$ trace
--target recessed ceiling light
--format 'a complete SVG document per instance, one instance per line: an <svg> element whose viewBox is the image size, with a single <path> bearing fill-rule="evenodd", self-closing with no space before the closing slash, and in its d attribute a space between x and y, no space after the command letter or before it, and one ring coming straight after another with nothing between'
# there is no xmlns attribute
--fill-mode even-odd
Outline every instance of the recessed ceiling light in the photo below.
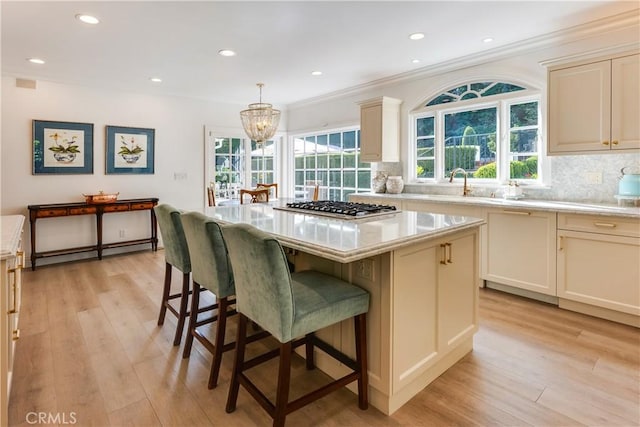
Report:
<svg viewBox="0 0 640 427"><path fill-rule="evenodd" d="M323 74L322 71L313 71L312 70L311 75L315 76L319 76Z"/></svg>
<svg viewBox="0 0 640 427"><path fill-rule="evenodd" d="M45 64L45 61L41 59L37 58L29 58L28 61L35 64Z"/></svg>
<svg viewBox="0 0 640 427"><path fill-rule="evenodd" d="M489 43L493 41L494 39L490 37L486 37L488 38L484 38L482 41L485 43Z"/></svg>
<svg viewBox="0 0 640 427"><path fill-rule="evenodd" d="M74 16L79 20L85 23L94 25L100 23L99 19L93 16L89 15L82 14L78 14Z"/></svg>
<svg viewBox="0 0 640 427"><path fill-rule="evenodd" d="M158 83L162 82L162 79L157 77L152 77L149 79L151 82Z"/></svg>
<svg viewBox="0 0 640 427"><path fill-rule="evenodd" d="M222 56L230 57L231 56L235 56L236 54L237 53L232 50L227 49L223 49L218 51L218 54Z"/></svg>
<svg viewBox="0 0 640 427"><path fill-rule="evenodd" d="M424 38L425 37L424 33L421 33L417 32L419 33L414 33L409 35L409 38L412 40L419 40Z"/></svg>
<svg viewBox="0 0 640 427"><path fill-rule="evenodd" d="M412 60L411 62L415 64L422 62L418 59L412 59Z"/></svg>

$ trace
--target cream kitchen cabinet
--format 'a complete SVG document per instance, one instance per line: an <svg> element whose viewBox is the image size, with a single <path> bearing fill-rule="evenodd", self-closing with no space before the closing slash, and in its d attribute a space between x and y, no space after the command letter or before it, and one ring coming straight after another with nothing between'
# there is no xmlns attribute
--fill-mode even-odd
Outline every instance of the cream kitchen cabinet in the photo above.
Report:
<svg viewBox="0 0 640 427"><path fill-rule="evenodd" d="M22 250L22 233L24 222L24 216L18 215L0 217L1 227L0 268L0 332L0 426L8 425L8 404L11 386L16 342L19 338L18 319L21 303L21 271L24 265L24 254Z"/></svg>
<svg viewBox="0 0 640 427"><path fill-rule="evenodd" d="M559 306L568 309L640 327L640 221L628 218L586 215L558 214L557 275Z"/></svg>
<svg viewBox="0 0 640 427"><path fill-rule="evenodd" d="M482 243L483 260L482 271L482 279L489 281L546 295L556 296L556 213L541 211L521 209L502 208L500 209L487 209L485 232Z"/></svg>
<svg viewBox="0 0 640 427"><path fill-rule="evenodd" d="M399 137L400 129L399 125L401 100L384 96L360 102L360 160L366 162L399 162Z"/></svg>
<svg viewBox="0 0 640 427"><path fill-rule="evenodd" d="M548 96L549 100L548 115L548 154L607 152L613 150L640 150L640 63L640 54L628 54L608 59L570 66L558 66L550 69L548 76Z"/></svg>
<svg viewBox="0 0 640 427"><path fill-rule="evenodd" d="M409 247L395 251L393 259L393 281L396 285L392 307L392 326L396 349L403 349L392 355L392 385L394 392L409 386L427 370L467 339L473 336L478 327L478 314L477 299L479 283L477 250L479 234L475 232L459 233L452 237Z"/></svg>

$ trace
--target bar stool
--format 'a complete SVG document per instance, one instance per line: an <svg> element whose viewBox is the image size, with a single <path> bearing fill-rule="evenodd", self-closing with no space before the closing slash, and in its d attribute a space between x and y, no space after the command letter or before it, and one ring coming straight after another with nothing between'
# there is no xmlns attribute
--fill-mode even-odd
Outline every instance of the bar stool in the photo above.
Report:
<svg viewBox="0 0 640 427"><path fill-rule="evenodd" d="M290 274L285 254L279 242L273 237L246 223L222 227L222 233L227 245L234 272L236 291L236 307L239 314L239 322L234 365L226 408L227 413L235 411L240 384L248 391L273 419L273 426L284 426L286 415L354 381L358 381L358 402L361 409L368 409L368 393L366 339L366 315L369 305L369 293L365 290L328 275L313 271L306 271ZM289 393L291 354L293 349L304 344L307 369L314 369L314 347L318 348L354 371L289 403ZM355 326L356 361L316 337L315 331L353 317ZM245 371L277 356L279 360L278 380L275 404L270 401L245 374ZM255 322L280 342L279 348L245 361L246 333L248 320Z"/></svg>
<svg viewBox="0 0 640 427"><path fill-rule="evenodd" d="M161 306L157 324L161 326L164 322L167 309L176 316L178 320L173 345L176 346L180 344L185 321L189 314L187 310L188 304L188 296L190 292L190 283L191 263L180 217L180 211L171 205L161 204L154 207L164 246L165 260L165 275ZM171 294L172 268L174 267L183 273L182 284L182 289L180 293ZM180 304L177 310L170 304L171 300L180 298Z"/></svg>
<svg viewBox="0 0 640 427"><path fill-rule="evenodd" d="M235 342L224 344L226 331L226 321L228 317L236 314L236 310L232 307L236 302L232 297L235 293L234 278L225 243L220 230L220 225L211 218L197 212L190 212L181 214L182 225L188 245L192 268L193 284L193 293L190 313L199 313L217 309L217 313L207 318L199 319L197 315L190 315L189 320L188 330L183 351L183 358L189 358L194 338L198 340L213 356L208 385L209 390L216 387L223 353L235 348ZM218 303L200 308L200 291L211 291L216 297ZM197 327L216 322L215 342L210 341L204 334L199 331ZM261 331L246 339L250 342L267 337L268 333Z"/></svg>
<svg viewBox="0 0 640 427"><path fill-rule="evenodd" d="M198 313L211 309L217 309L217 314L199 321L197 314L190 316L189 321L188 331L183 352L183 358L189 358L194 337L213 355L208 386L209 390L216 386L223 352L234 349L235 343L224 345L227 316L236 314L236 310L229 306L236 301L228 297L235 294L233 274L229 261L225 244L218 224L210 218L198 212L190 212L181 215L182 224L188 245L192 268L193 286L191 313ZM218 303L200 310L199 294L203 288L215 294ZM196 328L217 321L216 328L215 343L211 341Z"/></svg>

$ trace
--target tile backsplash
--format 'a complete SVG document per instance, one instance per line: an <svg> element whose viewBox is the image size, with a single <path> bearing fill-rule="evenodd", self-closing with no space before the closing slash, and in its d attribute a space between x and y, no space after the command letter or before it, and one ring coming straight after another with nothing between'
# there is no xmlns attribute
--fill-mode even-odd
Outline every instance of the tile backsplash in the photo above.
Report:
<svg viewBox="0 0 640 427"><path fill-rule="evenodd" d="M526 197L534 199L556 200L580 202L603 203L617 204L617 200L613 197L617 194L620 171L623 167L633 167L640 172L640 153L630 153L626 154L607 154L563 156L552 156L547 158L550 166L551 181L549 186L537 188L522 186ZM437 194L457 194L461 192L459 186L419 184L405 183L404 193ZM500 186L472 186L474 196L489 196L493 193L499 193ZM401 163L379 163L377 170L383 170L392 175L402 175L402 167ZM602 182L598 184L592 184L588 178L589 174L601 176ZM460 181L462 177L455 180Z"/></svg>

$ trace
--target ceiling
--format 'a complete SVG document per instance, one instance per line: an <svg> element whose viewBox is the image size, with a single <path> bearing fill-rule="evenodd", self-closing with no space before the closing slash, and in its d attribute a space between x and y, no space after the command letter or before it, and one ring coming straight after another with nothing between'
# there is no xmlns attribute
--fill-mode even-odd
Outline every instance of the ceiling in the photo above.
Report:
<svg viewBox="0 0 640 427"><path fill-rule="evenodd" d="M479 53L638 8L638 1L388 1L285 1L281 2L209 1L139 1L40 2L3 0L1 4L2 75L146 93L204 98L217 102L244 104L258 101L257 82L264 82L263 100L281 106L308 99ZM85 24L74 18L79 13L95 15L101 22L97 26ZM238 55L223 58L217 52L222 49L233 49ZM413 32L424 32L425 38L415 42L407 37ZM31 64L27 59L37 57L47 61L44 65ZM149 77L162 77L162 83L151 83ZM322 76L312 76L311 71L323 71ZM488 36L493 42L483 43Z"/></svg>

